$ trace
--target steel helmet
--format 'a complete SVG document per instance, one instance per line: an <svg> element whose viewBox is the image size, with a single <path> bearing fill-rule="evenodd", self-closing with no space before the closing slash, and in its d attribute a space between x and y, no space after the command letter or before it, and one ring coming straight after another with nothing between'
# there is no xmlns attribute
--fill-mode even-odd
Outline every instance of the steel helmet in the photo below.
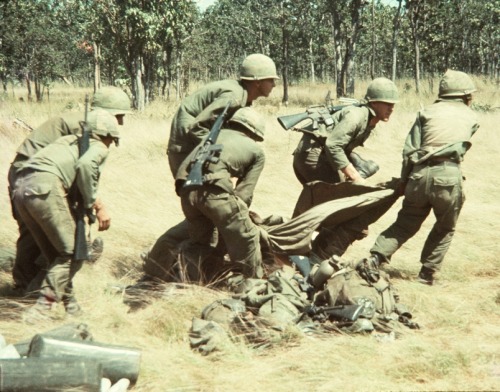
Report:
<svg viewBox="0 0 500 392"><path fill-rule="evenodd" d="M259 141L264 141L265 122L262 116L258 113L252 108L248 107L244 107L236 111L234 115L230 118L228 122L236 123L241 125L252 133L255 139Z"/></svg>
<svg viewBox="0 0 500 392"><path fill-rule="evenodd" d="M464 72L451 70L447 70L440 81L439 90L439 97L454 96L459 96L468 95L477 90L471 78Z"/></svg>
<svg viewBox="0 0 500 392"><path fill-rule="evenodd" d="M108 87L104 87L98 90L94 95L92 105L93 108L98 108L106 110L114 115L118 115L131 113L130 108L130 100L127 94L121 89L117 87L110 86Z"/></svg>
<svg viewBox="0 0 500 392"><path fill-rule="evenodd" d="M118 124L115 116L111 114L105 110L94 110L90 112L89 111L88 116L87 123L91 130L93 135L98 135L104 137L111 137L115 139L115 143L119 139L120 135L118 128Z"/></svg>
<svg viewBox="0 0 500 392"><path fill-rule="evenodd" d="M373 80L368 86L366 95L365 100L369 102L378 102L395 103L399 101L398 91L396 85L392 81L384 77L380 77Z"/></svg>
<svg viewBox="0 0 500 392"><path fill-rule="evenodd" d="M240 79L245 80L280 79L277 75L276 67L274 61L269 57L265 55L261 54L251 54L244 59L241 65L240 70Z"/></svg>

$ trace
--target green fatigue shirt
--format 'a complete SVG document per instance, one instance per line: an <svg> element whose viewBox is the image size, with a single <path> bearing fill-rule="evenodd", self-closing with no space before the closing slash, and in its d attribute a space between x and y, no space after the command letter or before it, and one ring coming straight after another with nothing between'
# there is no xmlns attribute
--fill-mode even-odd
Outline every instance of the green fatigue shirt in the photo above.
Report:
<svg viewBox="0 0 500 392"><path fill-rule="evenodd" d="M79 158L78 136L74 135L68 135L58 139L37 153L22 165L22 169L28 168L38 171L51 173L57 176L61 179L64 188L67 192L75 181L78 188L83 198L85 208L91 209L95 202L98 184L102 167L108 155L109 151L105 144L100 140L93 138L90 139L89 148L85 154Z"/></svg>
<svg viewBox="0 0 500 392"><path fill-rule="evenodd" d="M192 151L209 131L218 116L226 106L229 101L232 101L231 108L235 110L245 106L247 101L247 92L238 80L223 80L210 83L195 92L183 100L172 121L170 135L168 143L167 152L187 154Z"/></svg>
<svg viewBox="0 0 500 392"><path fill-rule="evenodd" d="M218 186L227 192L235 195L241 199L249 207L252 200L254 190L265 163L265 156L263 150L256 141L242 132L232 129L221 129L219 136L217 140L217 144L222 144L223 148L218 162L209 164L207 170L203 172L207 179L207 183ZM198 149L195 149L184 161L181 166L177 176L177 180L185 180L188 175L191 161L194 157ZM230 178L238 178L235 188Z"/></svg>
<svg viewBox="0 0 500 392"><path fill-rule="evenodd" d="M459 163L463 160L465 154L472 144L468 142L479 127L477 116L461 99L439 99L433 104L418 113L416 120L406 139L403 151L403 162L401 176L402 180L406 180L411 172L414 164L419 164L434 158L443 158Z"/></svg>
<svg viewBox="0 0 500 392"><path fill-rule="evenodd" d="M40 150L63 136L81 133L81 128L79 122L84 119L84 113L70 113L59 117L55 117L48 120L32 131L19 147L16 152L24 157L29 158L36 154Z"/></svg>
<svg viewBox="0 0 500 392"><path fill-rule="evenodd" d="M345 168L350 162L348 156L356 147L362 146L371 133L375 126L369 126L369 121L375 114L371 108L365 105L358 107L354 106L350 106L332 115L333 125L327 127L321 126L317 133L319 137L324 139L324 152L331 167L335 171ZM311 146L314 148L319 146L320 142L314 140L314 136L305 133L296 149L296 153L300 153Z"/></svg>

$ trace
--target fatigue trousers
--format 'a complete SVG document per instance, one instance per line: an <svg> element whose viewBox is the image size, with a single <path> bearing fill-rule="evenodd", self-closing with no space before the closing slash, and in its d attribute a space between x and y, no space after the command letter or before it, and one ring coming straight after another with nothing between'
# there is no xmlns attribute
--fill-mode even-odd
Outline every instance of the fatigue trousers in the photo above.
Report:
<svg viewBox="0 0 500 392"><path fill-rule="evenodd" d="M390 227L380 234L371 250L372 253L378 253L389 261L392 255L409 239L417 233L424 221L432 210L435 216L436 221L425 242L420 258L422 265L429 269L436 271L440 269L444 258L449 248L455 231L455 227L465 198L462 186L462 176L459 164L447 161L430 162L426 164L415 166L409 177L405 190L405 195L401 209L396 220Z"/></svg>
<svg viewBox="0 0 500 392"><path fill-rule="evenodd" d="M165 281L172 281L176 276L176 271L172 270L177 261L181 247L184 242L189 240L189 225L186 219L176 225L170 228L158 238L153 246L149 251L144 261L143 266L144 273L149 276ZM181 152L167 151L169 166L174 179L175 179L178 169L188 154L185 152Z"/></svg>
<svg viewBox="0 0 500 392"><path fill-rule="evenodd" d="M333 170L327 159L326 155L321 148L316 147L303 151L297 151L294 153L293 166L294 172L297 178L303 185L312 181L321 181L329 183L338 183L342 181L338 171Z"/></svg>
<svg viewBox="0 0 500 392"><path fill-rule="evenodd" d="M15 286L25 292L38 290L40 282L44 275L47 267L47 262L35 240L28 228L17 212L13 200L13 192L15 187L16 175L19 163L27 159L18 156L15 161L11 164L8 174L9 192L12 204L12 214L18 225L19 235L16 244L16 254L13 267L12 274Z"/></svg>
<svg viewBox="0 0 500 392"><path fill-rule="evenodd" d="M58 177L52 173L24 170L17 177L13 197L14 202L17 212L26 225L45 257L49 262L46 275L41 285L41 294L53 301L67 301L72 294L72 279L76 272L81 268L82 262L73 262L75 224L67 199L67 193Z"/></svg>
<svg viewBox="0 0 500 392"><path fill-rule="evenodd" d="M144 261L143 266L144 273L149 276L165 281L172 281L175 275L175 271L173 271L173 267L177 261L180 250L181 244L189 239L189 224L187 220L184 220L169 229L157 239L155 243L148 253Z"/></svg>
<svg viewBox="0 0 500 392"><path fill-rule="evenodd" d="M231 262L239 266L246 277L262 277L262 257L260 249L260 230L250 219L248 207L241 199L216 186L210 185L205 185L194 190L187 190L181 194L182 209L189 224L190 241L186 249L190 255L197 254L201 263L215 251L212 245L214 226L224 241Z"/></svg>

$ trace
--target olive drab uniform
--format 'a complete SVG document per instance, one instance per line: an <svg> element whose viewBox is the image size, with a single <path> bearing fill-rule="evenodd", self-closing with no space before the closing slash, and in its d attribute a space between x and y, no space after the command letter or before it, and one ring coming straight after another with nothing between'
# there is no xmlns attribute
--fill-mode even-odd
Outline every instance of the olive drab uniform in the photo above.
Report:
<svg viewBox="0 0 500 392"><path fill-rule="evenodd" d="M370 120L375 114L370 107L364 105L360 107L347 107L333 115L333 125L327 127L320 125L320 133L325 139L324 145L311 135L305 133L300 141L298 146L294 153L293 167L297 177L303 185L310 182L319 181L330 183L338 183L342 181L338 170L347 166L350 162L348 157L355 148L363 145L375 127L369 125ZM311 258L316 262L328 258L333 254L342 255L353 241L365 238L367 231L367 225L359 218L356 220L335 228L323 227L313 243Z"/></svg>
<svg viewBox="0 0 500 392"><path fill-rule="evenodd" d="M451 243L457 221L465 198L463 190L463 179L460 166L466 152L471 145L469 140L479 127L476 116L461 98L443 97L420 112L406 140L403 152L402 180L407 183L402 207L395 222L378 237L370 253L380 255L387 261L405 242L417 233L426 218L432 209L436 218L436 222L428 236L422 251L420 259L422 266L433 272L440 269L445 255Z"/></svg>
<svg viewBox="0 0 500 392"><path fill-rule="evenodd" d="M337 183L341 181L338 171L350 163L348 156L357 147L362 146L375 127L369 125L370 118L374 116L373 110L367 106L360 107L350 106L332 115L333 124L327 127L321 124L318 135L325 138L324 144L309 133L305 133L301 139L294 153L293 167L299 181L303 184L314 181L323 181L329 183Z"/></svg>
<svg viewBox="0 0 500 392"><path fill-rule="evenodd" d="M183 100L172 121L167 150L169 164L172 174L175 179L179 167L186 157L199 143L209 131L218 114L224 109L228 102L231 102L232 111L245 106L247 101L247 92L239 81L235 80L223 80L208 84Z"/></svg>
<svg viewBox="0 0 500 392"><path fill-rule="evenodd" d="M78 135L68 135L60 138L35 154L21 166L17 174L13 197L16 210L49 263L40 293L46 304L62 301L66 304L72 300L72 278L81 266L81 262L72 261L75 237L75 225L67 195L74 182L81 194L86 209L91 209L95 203L100 172L108 154L108 147L95 136L91 137L88 151L79 158ZM102 132L103 129L115 136L117 124L115 117L103 110L89 112L88 123L94 132Z"/></svg>
<svg viewBox="0 0 500 392"><path fill-rule="evenodd" d="M48 145L63 136L81 133L80 121L84 118L84 113L71 113L59 117L55 117L48 120L31 132L29 136L24 140L17 150L15 158L10 167L8 175L9 189L13 192L16 178L16 173L23 164L31 157ZM13 214L18 224L19 230L19 237L16 244L16 257L13 268L13 277L15 286L23 290L30 290L29 285L37 275L41 269L46 268L46 262L44 258L40 257L42 253L35 240L21 218L16 213L13 205Z"/></svg>
<svg viewBox="0 0 500 392"><path fill-rule="evenodd" d="M175 179L180 165L189 154L209 131L218 116L231 100L230 115L240 108L251 105L247 89L249 84L265 79L279 79L276 72L276 67L272 59L262 54L256 53L247 56L240 65L239 80L225 80L209 83L183 100L172 121L170 136L167 149L168 159L171 172ZM159 237L151 249L143 254L143 267L146 277L152 277L167 281L171 276L169 272L170 266L176 262L181 244L189 237L187 222L184 220L169 229ZM214 243L218 240L214 231Z"/></svg>
<svg viewBox="0 0 500 392"><path fill-rule="evenodd" d="M236 263L247 277L262 277L260 243L260 231L250 218L248 209L251 203L255 186L264 166L265 158L264 151L255 141L262 140L263 124L254 126L255 134L244 130L240 123L235 123L238 113L244 111L245 114L253 109L245 108L236 113L225 129L221 129L217 142L223 146L219 162L208 164L208 170L204 173L206 180L202 186L193 189L181 187L188 175L191 159L198 150L193 151L180 168L177 177L178 190L181 198L182 209L189 224L190 239L186 249L192 260L205 260L213 251L211 244L213 229L216 227L225 244L231 262Z"/></svg>
<svg viewBox="0 0 500 392"><path fill-rule="evenodd" d="M188 155L199 143L208 132L218 116L228 103L232 102L231 111L235 110L246 105L247 99L247 92L238 80L223 80L208 84L183 100L172 121L167 150L168 160L171 172L174 179L181 164ZM184 220L169 229L157 239L152 248L143 256L144 260L143 268L145 273L149 276L165 280L169 279L169 267L177 258L179 245L189 237L187 222Z"/></svg>
<svg viewBox="0 0 500 392"><path fill-rule="evenodd" d="M25 162L39 151L63 136L81 133L80 121L84 120L84 112L79 113L71 113L49 119L31 132L19 147L8 173L8 181L10 193L14 188L17 171ZM43 257L41 251L22 220L16 213L14 205L13 206L13 215L19 226L19 237L16 244L16 257L13 269L13 278L16 287L23 291L31 291L37 287L39 275L46 267L47 262ZM97 110L104 110L113 115L124 115L130 112L130 100L125 92L116 87L109 86L99 89L93 96L92 109Z"/></svg>

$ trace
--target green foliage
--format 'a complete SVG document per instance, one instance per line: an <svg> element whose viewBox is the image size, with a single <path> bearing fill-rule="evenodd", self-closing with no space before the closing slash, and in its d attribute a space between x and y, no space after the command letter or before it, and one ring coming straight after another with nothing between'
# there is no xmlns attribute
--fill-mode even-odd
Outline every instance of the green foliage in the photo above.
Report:
<svg viewBox="0 0 500 392"><path fill-rule="evenodd" d="M95 63L99 63L104 84L114 84L117 79L125 79L134 97L136 107L142 107L160 96L167 96L175 86L177 99L186 94L192 82L235 77L238 73L239 64L246 55L256 52L267 54L274 59L285 82L289 85L303 81L333 83L342 72L348 72L350 78L391 75L395 68L398 79L414 75L418 69L421 79L439 75L449 68L498 79L499 8L495 0L476 1L470 0L413 0L401 1L402 7L399 14L394 2L347 0L292 1L288 0L218 0L201 15L195 1L167 0L97 0L93 1L71 0L56 2L52 0L22 1L6 0L0 3L0 74L5 90L7 81L18 80L35 82L37 99L43 98L43 86L50 87L54 80L63 77L74 83L89 85L92 81ZM398 23L398 34L393 38L394 25ZM353 23L359 14L358 31ZM420 50L418 60L415 51L416 44ZM394 64L393 51L397 56Z"/></svg>

